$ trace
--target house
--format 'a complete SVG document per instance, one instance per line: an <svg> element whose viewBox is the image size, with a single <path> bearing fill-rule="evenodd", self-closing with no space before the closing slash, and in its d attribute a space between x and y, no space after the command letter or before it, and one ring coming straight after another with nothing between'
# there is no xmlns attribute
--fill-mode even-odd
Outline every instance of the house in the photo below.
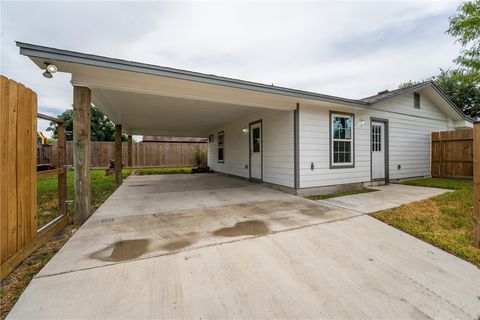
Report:
<svg viewBox="0 0 480 320"><path fill-rule="evenodd" d="M213 170L269 183L283 190L303 195L327 193L338 189L355 188L375 183L381 183L408 178L427 177L431 175L431 132L471 128L472 122L445 95L432 80L406 88L382 91L375 95L358 100L330 97L331 101L301 101L291 114L264 112L210 130L208 149L209 165Z"/></svg>
<svg viewBox="0 0 480 320"><path fill-rule="evenodd" d="M262 182L277 189L297 194L320 193L407 178L431 176L431 132L472 127L472 122L445 96L434 82L426 82L406 88L382 92L363 99L351 99L200 73L17 42L21 54L27 56L41 69L70 73L74 92L74 105L79 105L79 113L93 103L128 134L197 137L208 138L208 164L214 171Z"/></svg>

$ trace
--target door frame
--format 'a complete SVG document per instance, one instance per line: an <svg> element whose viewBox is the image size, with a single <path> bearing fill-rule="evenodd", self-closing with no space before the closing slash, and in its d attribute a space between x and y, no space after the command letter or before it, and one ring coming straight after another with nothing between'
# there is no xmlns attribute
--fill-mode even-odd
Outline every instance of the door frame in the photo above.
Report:
<svg viewBox="0 0 480 320"><path fill-rule="evenodd" d="M249 179L252 180L259 181L263 181L263 152L264 148L263 141L263 121L264 120L260 119L249 123L249 131L248 129L249 135L248 134L249 144L248 153L249 161ZM256 124L257 124L260 123L261 130L260 130L261 150L260 148L261 156L261 177L260 179L254 178L252 178L251 173L251 155L252 157L251 151L252 147L251 143L252 133L251 127Z"/></svg>
<svg viewBox="0 0 480 320"><path fill-rule="evenodd" d="M390 179L389 178L389 120L382 118L370 117L370 128L369 133L370 139L369 137L370 145L370 181L380 181L385 180L385 183L389 183ZM381 179L372 179L372 152L373 154L372 145L372 132L373 122L379 122L384 124L384 150L385 150L384 154L385 162L384 166L385 168L384 179L380 178Z"/></svg>

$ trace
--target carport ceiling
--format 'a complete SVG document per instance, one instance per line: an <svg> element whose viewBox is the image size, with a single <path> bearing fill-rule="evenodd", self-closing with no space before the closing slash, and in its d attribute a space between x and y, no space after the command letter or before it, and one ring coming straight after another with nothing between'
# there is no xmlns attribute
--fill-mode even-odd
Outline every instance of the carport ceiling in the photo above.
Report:
<svg viewBox="0 0 480 320"><path fill-rule="evenodd" d="M244 106L214 102L171 97L103 89L93 89L93 101L95 105L104 106L115 106L115 112L124 129L133 134L146 135L165 135L206 137L212 129L241 118L261 109ZM109 114L113 111L106 108L105 112Z"/></svg>

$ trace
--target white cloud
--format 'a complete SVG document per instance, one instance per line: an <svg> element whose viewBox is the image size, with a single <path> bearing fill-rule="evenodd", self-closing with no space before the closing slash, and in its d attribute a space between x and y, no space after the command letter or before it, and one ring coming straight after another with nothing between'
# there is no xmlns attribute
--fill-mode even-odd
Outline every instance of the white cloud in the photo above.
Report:
<svg viewBox="0 0 480 320"><path fill-rule="evenodd" d="M445 32L448 27L448 17L454 14L458 2L349 2L342 2L151 2L2 2L1 25L2 73L27 85L38 92L40 109L59 112L71 106L72 92L68 75L57 74L50 80L43 78L40 71L26 58L19 55L13 41L17 40L61 48L203 72L347 97L360 97L372 94L381 89L395 87L403 81L425 78L438 72L438 67L449 68L459 49Z"/></svg>

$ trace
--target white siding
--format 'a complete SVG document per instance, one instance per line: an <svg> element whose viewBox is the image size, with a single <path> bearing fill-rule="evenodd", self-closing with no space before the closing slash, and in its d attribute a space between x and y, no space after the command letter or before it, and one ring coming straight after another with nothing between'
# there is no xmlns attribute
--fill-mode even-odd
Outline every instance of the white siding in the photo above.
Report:
<svg viewBox="0 0 480 320"><path fill-rule="evenodd" d="M300 109L300 187L304 188L370 181L370 117L389 119L389 169L390 179L397 179L410 177L427 176L431 174L430 151L431 144L430 137L431 132L454 129L450 126L451 120L430 102L425 95L421 94L421 108L416 110L413 106L413 93L389 100L370 109L359 109L340 106L324 106L301 104ZM346 168L330 169L329 147L329 111L349 112L355 114L355 156L355 168ZM360 119L365 121L364 127L359 125ZM315 169L311 170L311 162L314 162ZM401 169L396 168L401 164Z"/></svg>
<svg viewBox="0 0 480 320"><path fill-rule="evenodd" d="M242 119L218 128L213 129L210 134L214 134L214 142L208 144L208 165L215 171L226 173L247 178L249 178L249 135L242 132L242 128L248 128L249 123L262 119L263 141L263 181L284 186L294 187L294 154L293 111L280 111L266 110L252 114ZM217 158L217 133L224 130L224 163L218 163Z"/></svg>

